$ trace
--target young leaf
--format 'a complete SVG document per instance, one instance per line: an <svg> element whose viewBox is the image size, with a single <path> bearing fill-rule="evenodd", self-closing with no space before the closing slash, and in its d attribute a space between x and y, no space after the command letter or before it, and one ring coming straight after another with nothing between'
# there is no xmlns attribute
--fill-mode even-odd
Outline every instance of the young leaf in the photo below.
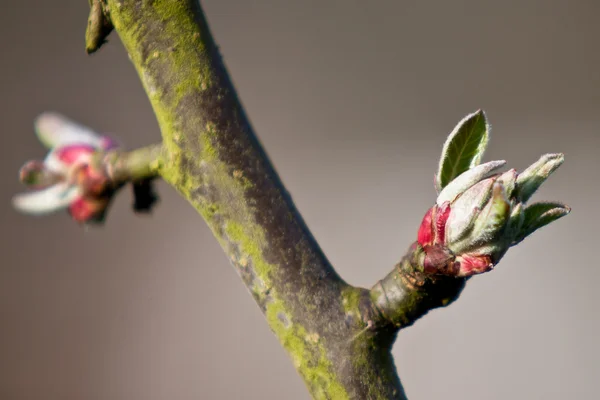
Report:
<svg viewBox="0 0 600 400"><path fill-rule="evenodd" d="M521 228L512 245L518 244L520 242L526 237L538 229L570 213L571 209L567 206L560 203L545 202L543 203L535 203L525 208L524 213L524 220Z"/></svg>
<svg viewBox="0 0 600 400"><path fill-rule="evenodd" d="M561 153L556 153L554 154L546 154L520 174L518 176L516 183L517 191L518 189L517 195L522 202L527 202L529 199L542 184L564 161L564 155Z"/></svg>
<svg viewBox="0 0 600 400"><path fill-rule="evenodd" d="M438 193L455 178L464 172L480 163L488 142L490 134L490 128L485 114L481 109L473 113L468 115L460 121L450 134L445 143L443 148L438 170L436 177L436 188Z"/></svg>

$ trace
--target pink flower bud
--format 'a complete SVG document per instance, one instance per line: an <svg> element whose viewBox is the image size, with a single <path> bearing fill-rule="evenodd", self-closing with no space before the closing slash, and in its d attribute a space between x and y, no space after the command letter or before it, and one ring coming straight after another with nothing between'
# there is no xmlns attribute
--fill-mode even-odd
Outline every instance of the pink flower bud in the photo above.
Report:
<svg viewBox="0 0 600 400"><path fill-rule="evenodd" d="M107 136L99 136L90 130L54 113L44 113L35 121L39 138L51 149L43 161L30 161L23 166L20 172L20 180L31 187L33 191L15 196L13 203L16 208L26 213L35 214L45 214L66 209L77 222L88 222L101 220L114 192L113 183L102 165L99 154L117 147L117 142Z"/></svg>
<svg viewBox="0 0 600 400"><path fill-rule="evenodd" d="M466 171L447 184L440 193L434 206L427 211L421 223L417 237L417 242L423 254L421 259L424 272L459 276L468 276L488 271L503 257L509 247L537 228L567 214L569 210L565 206L552 204L528 207L529 213L534 222L528 222L523 205L522 200L531 194L563 160L562 155L550 155L543 157L520 176L514 169L491 176L487 176L503 165L504 161L489 162Z"/></svg>
<svg viewBox="0 0 600 400"><path fill-rule="evenodd" d="M421 223L417 240L425 255L423 259L423 267L425 272L459 276L467 276L486 271L491 268L493 256L502 252L500 244L504 245L505 241L497 236L509 219L511 208L507 200L503 186L497 177L483 179L456 196L453 202L446 201L439 205L435 205L428 210ZM484 249L487 253L476 256L468 253L479 248Z"/></svg>

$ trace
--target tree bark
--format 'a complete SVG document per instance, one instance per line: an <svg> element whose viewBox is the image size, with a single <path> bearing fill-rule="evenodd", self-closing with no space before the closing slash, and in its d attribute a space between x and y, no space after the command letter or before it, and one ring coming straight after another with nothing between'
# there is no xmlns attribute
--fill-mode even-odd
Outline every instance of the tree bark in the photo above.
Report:
<svg viewBox="0 0 600 400"><path fill-rule="evenodd" d="M414 245L388 276L377 283L371 290L350 286L336 273L307 227L256 136L237 96L199 4L196 0L108 0L102 2L102 14L97 9L98 2L93 2L91 18L102 21L93 25L98 33L88 31L88 49L102 43L107 30L97 26L114 28L122 41L137 71L150 100L162 132L163 148L157 161L159 174L185 197L203 217L239 274L315 399L402 399L406 398L394 365L391 348L399 329L410 325L430 309L447 305L457 297L465 284L464 279L430 277L423 272Z"/></svg>

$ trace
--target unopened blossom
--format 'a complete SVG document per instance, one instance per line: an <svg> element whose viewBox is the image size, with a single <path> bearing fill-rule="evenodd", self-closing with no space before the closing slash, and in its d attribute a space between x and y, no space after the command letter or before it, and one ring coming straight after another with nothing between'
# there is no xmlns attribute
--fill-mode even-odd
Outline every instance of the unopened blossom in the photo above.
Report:
<svg viewBox="0 0 600 400"><path fill-rule="evenodd" d="M563 154L547 154L519 175L514 169L501 173L495 172L504 165L505 161L494 161L479 165L466 171L457 177L441 190L434 206L428 210L423 219L418 234L417 241L421 251L421 262L425 272L457 276L468 276L488 271L500 260L510 246L515 245L536 229L568 213L571 209L559 203L537 203L527 207L526 203L532 195L554 170L560 166L564 159Z"/></svg>
<svg viewBox="0 0 600 400"><path fill-rule="evenodd" d="M14 207L25 214L44 215L66 209L75 220L81 222L101 221L112 197L113 188L106 172L103 168L100 157L104 153L117 147L116 141L108 137L97 135L92 131L71 121L60 115L52 113L43 113L36 121L35 126L38 137L50 150L44 160L29 161L20 169L20 180L30 187L30 191L16 195L13 199Z"/></svg>

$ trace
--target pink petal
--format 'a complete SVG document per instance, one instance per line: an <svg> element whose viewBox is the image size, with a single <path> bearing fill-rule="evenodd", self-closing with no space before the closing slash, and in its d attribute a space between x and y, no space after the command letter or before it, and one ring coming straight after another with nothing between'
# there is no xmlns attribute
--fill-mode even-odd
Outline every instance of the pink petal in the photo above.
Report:
<svg viewBox="0 0 600 400"><path fill-rule="evenodd" d="M87 162L96 151L96 150L93 146L82 144L75 144L57 148L56 151L57 157L64 163L68 165L72 165L78 163Z"/></svg>
<svg viewBox="0 0 600 400"><path fill-rule="evenodd" d="M451 208L449 202L444 202L438 209L436 216L435 226L436 232L436 238L435 243L443 245L445 242L445 229L448 218L450 214Z"/></svg>
<svg viewBox="0 0 600 400"><path fill-rule="evenodd" d="M58 148L49 152L44 161L44 163L48 169L60 174L65 175L70 171L75 164L81 164L89 162L89 161L96 150L92 147L88 145L71 145Z"/></svg>
<svg viewBox="0 0 600 400"><path fill-rule="evenodd" d="M420 226L418 233L418 237L417 242L422 246L424 246L432 243L434 234L432 224L433 218L433 214L436 208L436 205L428 210L423 219Z"/></svg>
<svg viewBox="0 0 600 400"><path fill-rule="evenodd" d="M80 197L73 202L69 207L69 213L75 221L82 222L82 223L96 219L97 216L102 214L108 205L108 201L103 199L96 199L88 197Z"/></svg>

